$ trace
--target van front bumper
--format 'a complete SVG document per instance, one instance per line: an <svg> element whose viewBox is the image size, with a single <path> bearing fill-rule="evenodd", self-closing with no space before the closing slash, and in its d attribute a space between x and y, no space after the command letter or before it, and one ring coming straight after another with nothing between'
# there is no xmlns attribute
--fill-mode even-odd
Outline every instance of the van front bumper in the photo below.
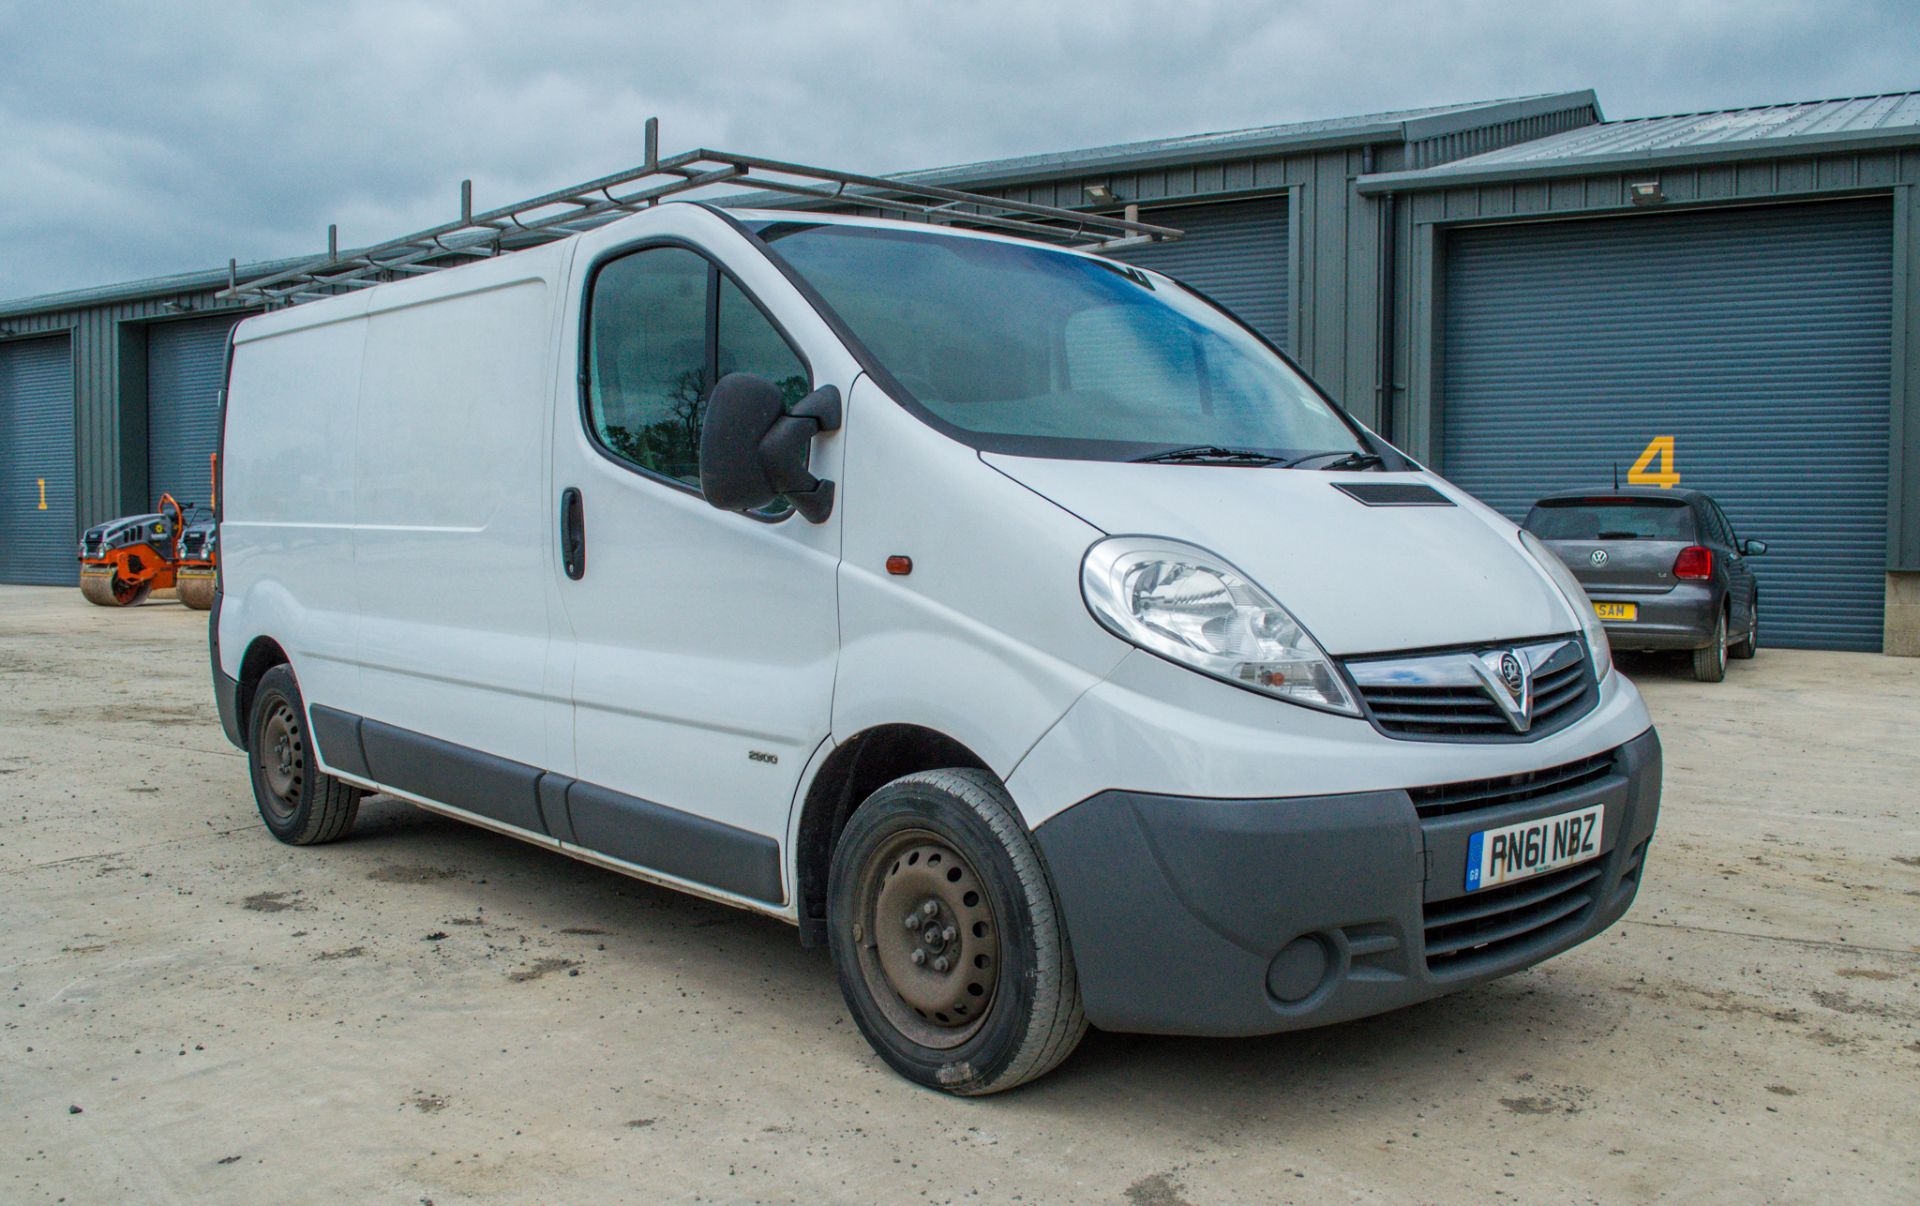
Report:
<svg viewBox="0 0 1920 1206"><path fill-rule="evenodd" d="M1658 814L1662 752L1653 729L1610 751L1611 763L1574 786L1490 806L1416 807L1417 789L1258 800L1225 800L1105 790L1053 816L1034 829L1063 909L1089 1022L1115 1031L1220 1036L1254 1035L1317 1026L1395 1009L1524 969L1590 938L1623 916L1634 897ZM1601 854L1586 863L1470 894L1464 890L1465 852L1472 833L1595 805L1604 805Z"/></svg>

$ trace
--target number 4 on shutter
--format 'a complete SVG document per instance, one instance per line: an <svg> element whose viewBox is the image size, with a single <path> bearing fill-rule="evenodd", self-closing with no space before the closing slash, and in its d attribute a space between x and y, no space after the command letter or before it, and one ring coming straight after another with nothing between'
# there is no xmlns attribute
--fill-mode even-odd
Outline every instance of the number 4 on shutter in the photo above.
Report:
<svg viewBox="0 0 1920 1206"><path fill-rule="evenodd" d="M1655 436L1639 456L1630 469L1627 478L1630 485L1652 485L1668 488L1678 485L1681 479L1675 467L1674 437L1669 435ZM1652 466L1657 460L1660 466L1657 471Z"/></svg>

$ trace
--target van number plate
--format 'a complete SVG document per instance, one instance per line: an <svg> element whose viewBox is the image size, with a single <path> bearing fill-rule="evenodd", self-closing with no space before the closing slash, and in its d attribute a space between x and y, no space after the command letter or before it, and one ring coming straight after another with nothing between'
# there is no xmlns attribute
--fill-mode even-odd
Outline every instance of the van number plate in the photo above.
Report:
<svg viewBox="0 0 1920 1206"><path fill-rule="evenodd" d="M1604 820L1604 804L1472 834L1467 850L1465 888L1472 891L1520 880L1598 856Z"/></svg>

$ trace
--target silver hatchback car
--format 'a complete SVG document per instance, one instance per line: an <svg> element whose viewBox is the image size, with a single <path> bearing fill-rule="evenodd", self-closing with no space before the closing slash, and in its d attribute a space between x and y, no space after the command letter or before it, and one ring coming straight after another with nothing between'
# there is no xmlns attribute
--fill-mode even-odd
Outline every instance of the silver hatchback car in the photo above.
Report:
<svg viewBox="0 0 1920 1206"><path fill-rule="evenodd" d="M1723 680L1728 658L1752 658L1758 649L1760 586L1748 560L1767 552L1764 541L1739 539L1720 506L1704 492L1676 488L1630 487L1605 491L1572 491L1545 496L1532 507L1524 525L1567 564L1589 595L1615 649L1691 651L1695 677L1709 683Z"/></svg>

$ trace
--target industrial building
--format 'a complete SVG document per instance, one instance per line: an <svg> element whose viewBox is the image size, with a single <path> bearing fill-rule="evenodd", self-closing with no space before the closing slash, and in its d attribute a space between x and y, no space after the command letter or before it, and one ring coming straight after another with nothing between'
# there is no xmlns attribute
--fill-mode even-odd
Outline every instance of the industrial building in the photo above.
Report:
<svg viewBox="0 0 1920 1206"><path fill-rule="evenodd" d="M1012 198L1115 213L1136 205L1143 220L1183 228L1186 238L1123 255L1191 281L1271 338L1362 419L1490 504L1518 518L1539 493L1632 480L1700 487L1718 497L1743 536L1765 539L1763 644L1920 654L1920 92L1608 122L1590 90L1160 140L939 169L913 178ZM204 501L225 331L246 311L218 301L227 269L0 304L0 582L74 582L74 538L83 524L150 507L160 491ZM260 277L298 260L243 268Z"/></svg>

